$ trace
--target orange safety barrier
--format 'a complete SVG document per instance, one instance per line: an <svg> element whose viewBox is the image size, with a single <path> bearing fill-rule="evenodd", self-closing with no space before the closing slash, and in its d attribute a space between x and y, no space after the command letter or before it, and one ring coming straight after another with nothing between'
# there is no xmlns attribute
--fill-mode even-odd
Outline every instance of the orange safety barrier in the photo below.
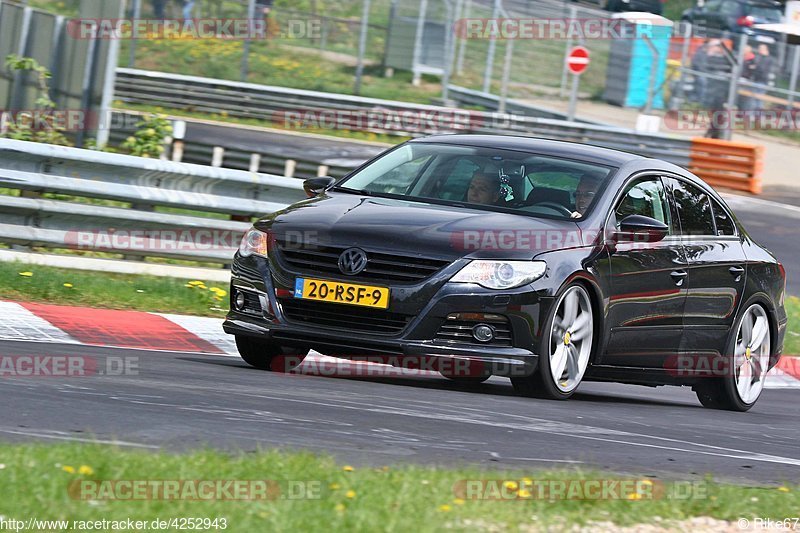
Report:
<svg viewBox="0 0 800 533"><path fill-rule="evenodd" d="M762 193L762 185L761 178L763 169L764 147L755 144L704 138L693 138L690 154L689 170L711 185L758 194Z"/></svg>

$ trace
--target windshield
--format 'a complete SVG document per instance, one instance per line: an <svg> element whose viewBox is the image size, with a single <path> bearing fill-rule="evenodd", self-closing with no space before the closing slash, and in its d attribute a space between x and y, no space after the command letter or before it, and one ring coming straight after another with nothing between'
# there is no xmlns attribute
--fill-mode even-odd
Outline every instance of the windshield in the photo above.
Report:
<svg viewBox="0 0 800 533"><path fill-rule="evenodd" d="M450 204L462 204L474 208L496 211L510 210L523 214L562 218L580 218L591 209L595 196L614 169L597 164L530 153L477 147L446 145L430 143L408 143L390 152L339 184L338 189L374 195L439 201Z"/></svg>
<svg viewBox="0 0 800 533"><path fill-rule="evenodd" d="M782 17L782 13L780 9L774 6L754 4L746 4L745 9L746 14L753 17L758 20L766 22L780 22Z"/></svg>

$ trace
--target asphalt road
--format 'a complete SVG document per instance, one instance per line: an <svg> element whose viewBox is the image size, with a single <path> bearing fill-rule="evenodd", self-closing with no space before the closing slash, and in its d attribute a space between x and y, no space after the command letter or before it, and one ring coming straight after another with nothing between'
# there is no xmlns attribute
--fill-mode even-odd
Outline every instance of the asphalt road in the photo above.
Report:
<svg viewBox="0 0 800 533"><path fill-rule="evenodd" d="M0 439L8 441L63 441L91 439L138 447L183 450L210 445L219 448L244 451L273 447L329 453L354 465L457 464L538 469L573 466L675 479L693 479L708 473L722 480L757 483L800 482L800 390L766 390L755 408L746 414L702 409L688 388L656 388L586 383L570 402L558 402L515 397L508 381L497 377L469 391L440 377L346 378L274 374L249 368L236 357L138 351L40 343L0 342L0 353L7 355L78 355L98 358L100 365L108 357L137 357L139 375L72 378L6 378L0 381L3 403Z"/></svg>

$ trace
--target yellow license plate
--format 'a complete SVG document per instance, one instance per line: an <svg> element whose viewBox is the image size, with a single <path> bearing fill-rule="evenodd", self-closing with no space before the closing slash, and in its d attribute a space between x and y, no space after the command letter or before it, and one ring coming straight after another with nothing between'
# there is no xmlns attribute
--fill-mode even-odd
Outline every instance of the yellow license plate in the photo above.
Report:
<svg viewBox="0 0 800 533"><path fill-rule="evenodd" d="M296 278L294 297L299 298L386 309L388 308L390 291L388 288L344 283L314 279L302 278Z"/></svg>

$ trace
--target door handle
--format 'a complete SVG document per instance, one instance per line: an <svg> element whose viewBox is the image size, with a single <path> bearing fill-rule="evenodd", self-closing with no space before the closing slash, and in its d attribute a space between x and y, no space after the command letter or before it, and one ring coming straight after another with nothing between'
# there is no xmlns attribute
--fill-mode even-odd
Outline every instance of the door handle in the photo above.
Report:
<svg viewBox="0 0 800 533"><path fill-rule="evenodd" d="M677 270L670 273L670 275L673 279L676 285L680 286L688 275L688 273L684 270Z"/></svg>
<svg viewBox="0 0 800 533"><path fill-rule="evenodd" d="M739 281L741 277L744 274L745 270L745 268L733 266L729 268L729 272L735 279L735 281Z"/></svg>

